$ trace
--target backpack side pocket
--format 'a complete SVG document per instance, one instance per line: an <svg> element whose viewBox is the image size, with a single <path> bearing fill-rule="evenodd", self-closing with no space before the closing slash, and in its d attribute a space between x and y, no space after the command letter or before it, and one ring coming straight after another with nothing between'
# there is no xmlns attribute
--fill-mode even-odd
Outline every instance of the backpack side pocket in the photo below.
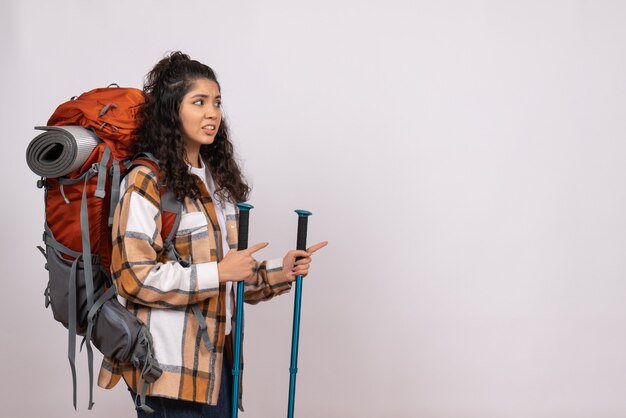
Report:
<svg viewBox="0 0 626 418"><path fill-rule="evenodd" d="M47 293L55 320L62 323L65 327L69 327L72 304L75 304L76 320L76 334L83 336L87 329L87 293L85 281L84 263L78 259L70 260L63 257L62 253L48 245L46 249L47 266L49 273L49 279ZM101 271L98 256L92 256L92 274L94 285L93 299L96 300L104 291L105 278Z"/></svg>

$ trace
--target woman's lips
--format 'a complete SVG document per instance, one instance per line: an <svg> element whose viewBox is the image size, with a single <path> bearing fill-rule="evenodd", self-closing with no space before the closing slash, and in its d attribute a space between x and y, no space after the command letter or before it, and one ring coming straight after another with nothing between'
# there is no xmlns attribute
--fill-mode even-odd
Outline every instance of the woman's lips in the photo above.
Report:
<svg viewBox="0 0 626 418"><path fill-rule="evenodd" d="M216 129L215 125L206 125L202 127L202 129L205 133L210 134L214 134L216 130Z"/></svg>

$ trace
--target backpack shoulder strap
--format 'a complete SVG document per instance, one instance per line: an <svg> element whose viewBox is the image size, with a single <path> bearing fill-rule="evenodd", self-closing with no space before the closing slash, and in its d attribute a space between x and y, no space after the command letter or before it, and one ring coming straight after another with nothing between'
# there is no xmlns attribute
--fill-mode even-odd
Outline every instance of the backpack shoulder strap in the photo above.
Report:
<svg viewBox="0 0 626 418"><path fill-rule="evenodd" d="M173 244L173 240L181 219L183 205L175 197L174 193L166 187L164 180L164 175L158 164L158 160L150 153L140 153L134 157L129 170L136 166L142 165L148 167L156 174L159 181L159 191L161 199L162 225L161 233L164 249L169 252L169 257L186 267L190 265L190 259L184 260L176 250ZM202 338L207 350L212 351L214 347L210 340L206 320L198 305L194 303L191 307L199 326ZM144 392L141 396L145 396Z"/></svg>
<svg viewBox="0 0 626 418"><path fill-rule="evenodd" d="M152 154L145 152L136 155L131 162L129 170L137 166L144 166L150 168L157 176L159 183L159 191L161 199L162 224L161 235L164 243L164 247L169 251L175 234L178 229L182 212L182 203L175 199L174 193L167 189L164 179L164 174L160 168L158 160Z"/></svg>

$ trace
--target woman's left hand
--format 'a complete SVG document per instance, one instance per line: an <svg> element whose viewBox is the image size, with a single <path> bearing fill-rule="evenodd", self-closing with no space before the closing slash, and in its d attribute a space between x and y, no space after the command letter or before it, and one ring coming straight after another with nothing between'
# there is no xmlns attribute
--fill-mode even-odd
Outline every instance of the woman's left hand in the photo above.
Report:
<svg viewBox="0 0 626 418"><path fill-rule="evenodd" d="M302 250L292 250L287 253L283 260L283 271L287 277L287 281L291 282L295 281L298 275L307 276L312 259L311 255L316 251L326 246L329 242L325 241L316 244L308 248L306 251ZM296 261L297 257L301 257L300 259Z"/></svg>

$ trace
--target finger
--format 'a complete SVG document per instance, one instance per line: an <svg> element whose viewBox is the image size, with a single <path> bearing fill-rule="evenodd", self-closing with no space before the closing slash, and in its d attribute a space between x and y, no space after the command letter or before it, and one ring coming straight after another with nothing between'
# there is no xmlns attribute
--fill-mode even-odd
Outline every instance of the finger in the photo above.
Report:
<svg viewBox="0 0 626 418"><path fill-rule="evenodd" d="M288 253L288 254L295 258L301 257L302 258L307 258L309 257L309 253L303 250L293 250Z"/></svg>
<svg viewBox="0 0 626 418"><path fill-rule="evenodd" d="M328 244L328 241L322 241L324 242L320 242L308 248L307 251L310 255L311 254L320 249L324 247Z"/></svg>
<svg viewBox="0 0 626 418"><path fill-rule="evenodd" d="M302 272L307 272L309 268L309 266L307 265L305 266L299 266L292 269L292 273L293 272L297 274L302 274Z"/></svg>
<svg viewBox="0 0 626 418"><path fill-rule="evenodd" d="M295 262L295 264L296 266L301 265L310 264L312 260L311 259L310 257L304 257Z"/></svg>
<svg viewBox="0 0 626 418"><path fill-rule="evenodd" d="M250 247L243 251L245 252L249 255L250 255L264 248L270 244L266 242L262 242L254 245Z"/></svg>

